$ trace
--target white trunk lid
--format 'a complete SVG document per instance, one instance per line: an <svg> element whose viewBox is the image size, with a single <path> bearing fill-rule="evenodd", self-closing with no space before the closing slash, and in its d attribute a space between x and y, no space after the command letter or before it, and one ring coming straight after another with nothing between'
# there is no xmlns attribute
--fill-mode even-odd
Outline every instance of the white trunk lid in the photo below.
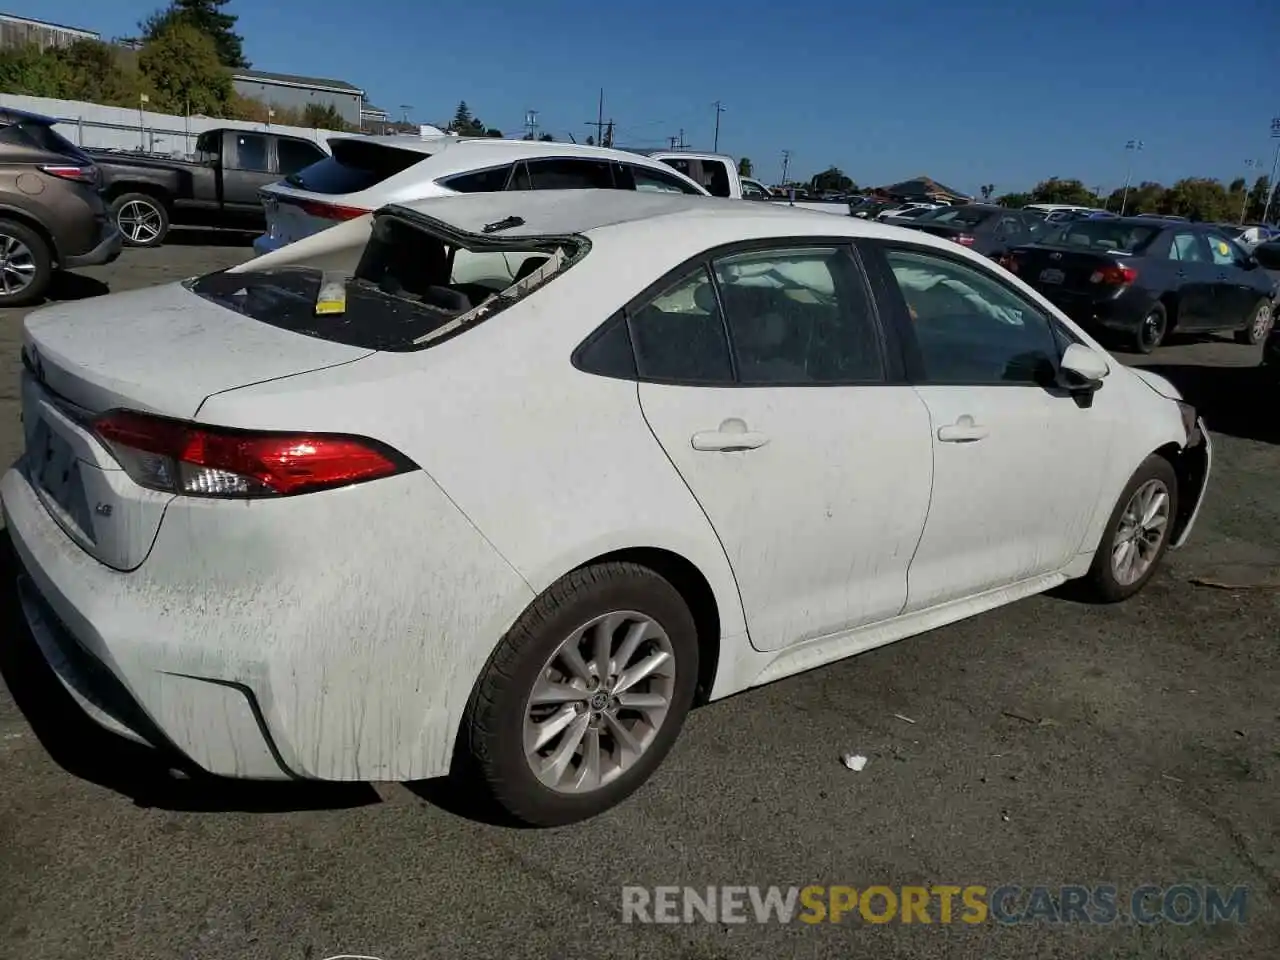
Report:
<svg viewBox="0 0 1280 960"><path fill-rule="evenodd" d="M266 324L206 301L176 283L132 293L42 309L29 316L24 324L23 425L26 445L25 462L30 482L53 517L77 544L106 565L126 571L145 561L171 495L141 488L130 479L92 430L91 417L113 408L125 408L182 419L193 418L207 397L218 392L358 360L373 351L309 337Z"/></svg>

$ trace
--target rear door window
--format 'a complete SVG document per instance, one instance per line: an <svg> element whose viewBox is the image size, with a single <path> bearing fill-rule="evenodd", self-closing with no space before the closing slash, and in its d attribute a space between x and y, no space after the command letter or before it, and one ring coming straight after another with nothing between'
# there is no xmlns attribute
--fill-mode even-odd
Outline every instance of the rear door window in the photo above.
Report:
<svg viewBox="0 0 1280 960"><path fill-rule="evenodd" d="M362 192L427 159L429 154L385 145L374 142L349 139L336 139L329 142L333 154L285 178L285 183L294 188L314 193L334 195Z"/></svg>
<svg viewBox="0 0 1280 960"><path fill-rule="evenodd" d="M707 271L703 268L675 284L629 316L630 330L639 376L647 380L710 385L731 385L733 380L728 341L714 286Z"/></svg>
<svg viewBox="0 0 1280 960"><path fill-rule="evenodd" d="M1169 258L1186 262L1204 262L1208 259L1207 254L1199 236L1193 233L1179 233L1174 236L1170 249Z"/></svg>
<svg viewBox="0 0 1280 960"><path fill-rule="evenodd" d="M1210 254L1215 265L1224 266L1233 266L1245 259L1243 254L1234 243L1221 235L1216 233L1208 233L1205 237L1208 243Z"/></svg>
<svg viewBox="0 0 1280 960"><path fill-rule="evenodd" d="M451 190L461 193L481 193L500 192L505 190L512 173L512 165L509 164L443 179L440 184Z"/></svg>
<svg viewBox="0 0 1280 960"><path fill-rule="evenodd" d="M607 160L567 159L555 158L551 159L528 160L525 164L532 190L614 189L615 185L612 166Z"/></svg>
<svg viewBox="0 0 1280 960"><path fill-rule="evenodd" d="M669 175L662 171L636 165L619 165L624 172L633 178L635 190L641 192L661 192L691 195L702 195L694 186L673 175Z"/></svg>
<svg viewBox="0 0 1280 960"><path fill-rule="evenodd" d="M243 171L265 173L270 172L267 137L259 135L248 134L236 136L237 153L236 158L236 168Z"/></svg>
<svg viewBox="0 0 1280 960"><path fill-rule="evenodd" d="M28 121L24 121L13 125L28 141L39 149L48 152L58 154L87 163L93 162L83 151L48 124Z"/></svg>

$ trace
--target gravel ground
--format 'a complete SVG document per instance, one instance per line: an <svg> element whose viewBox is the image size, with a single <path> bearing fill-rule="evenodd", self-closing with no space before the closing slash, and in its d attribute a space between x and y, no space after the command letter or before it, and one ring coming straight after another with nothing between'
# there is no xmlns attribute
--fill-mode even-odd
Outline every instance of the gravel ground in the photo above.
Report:
<svg viewBox="0 0 1280 960"><path fill-rule="evenodd" d="M173 780L146 751L110 737L79 716L33 652L12 612L12 569L0 571L0 666L9 692L0 686L0 948L25 960L260 956L314 960L348 952L395 960L414 957L851 957L1275 957L1280 946L1280 818L1276 817L1280 761L1280 603L1280 419L1255 370L1259 352L1220 339L1170 345L1146 361L1172 377L1205 412L1216 439L1216 475L1196 535L1138 599L1105 609L1042 596L700 709L653 781L623 807L585 824L557 831L519 831L478 821L443 785L265 785ZM622 886L793 885L1116 885L1122 909L1133 887L1182 883L1250 887L1245 923L1220 924L868 924L853 914L838 925L622 924ZM76 298L162 282L229 265L250 255L240 239L197 232L154 251L127 251L118 263L65 279L55 295ZM21 312L0 310L0 454L8 463L21 451L16 390ZM851 773L838 759L847 750L869 757L865 770ZM1195 585L1196 578L1220 581L1231 589Z"/></svg>

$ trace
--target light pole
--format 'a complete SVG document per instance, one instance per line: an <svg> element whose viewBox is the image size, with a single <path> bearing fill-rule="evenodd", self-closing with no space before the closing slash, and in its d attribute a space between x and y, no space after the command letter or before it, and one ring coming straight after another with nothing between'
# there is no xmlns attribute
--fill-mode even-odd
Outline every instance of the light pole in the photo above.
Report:
<svg viewBox="0 0 1280 960"><path fill-rule="evenodd" d="M792 151L783 149L782 153L783 161L782 170L781 185L785 191L788 182L787 177L790 159Z"/></svg>
<svg viewBox="0 0 1280 960"><path fill-rule="evenodd" d="M1262 222L1267 223L1272 199L1275 193L1275 181L1277 165L1280 160L1280 116L1271 120L1271 138L1278 139L1271 173L1268 184L1268 197L1263 211Z"/></svg>
<svg viewBox="0 0 1280 960"><path fill-rule="evenodd" d="M1144 146L1143 140L1128 140L1125 146L1128 158L1126 178L1122 196L1122 203L1119 214L1122 218L1124 216L1127 203L1127 195L1130 189L1134 153L1142 150Z"/></svg>
<svg viewBox="0 0 1280 960"><path fill-rule="evenodd" d="M1239 221L1242 228L1245 222L1247 208L1251 193L1248 182L1250 174L1246 171L1244 194ZM1262 161L1257 161L1251 159L1243 161L1247 171L1260 167Z"/></svg>

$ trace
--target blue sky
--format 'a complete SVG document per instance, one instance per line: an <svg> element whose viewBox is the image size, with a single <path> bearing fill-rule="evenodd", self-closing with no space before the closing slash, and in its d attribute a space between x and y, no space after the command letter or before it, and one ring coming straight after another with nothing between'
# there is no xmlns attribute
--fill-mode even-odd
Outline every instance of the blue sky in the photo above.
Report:
<svg viewBox="0 0 1280 960"><path fill-rule="evenodd" d="M921 0L707 4L490 0L442 5L409 0L232 0L248 58L257 69L343 79L365 89L371 101L396 115L409 103L413 121L441 121L464 98L485 124L519 132L526 109L537 109L543 130L584 140L596 116L598 89L605 88L605 115L617 120L619 145L660 146L681 130L694 147L711 148L717 99L723 101L720 150L753 159L758 175L777 180L783 148L792 151L791 171L805 177L834 163L861 185L876 185L924 173L963 191L994 182L998 192L1027 188L1047 176L1077 177L1110 190L1125 179L1127 139L1142 139L1145 149L1135 157L1134 181L1204 175L1228 179L1246 174L1246 159L1272 164L1271 118L1280 114L1280 0L1232 0L1214 5L1192 0ZM108 37L131 34L158 0L86 4L81 0L40 0L10 11L96 30Z"/></svg>

